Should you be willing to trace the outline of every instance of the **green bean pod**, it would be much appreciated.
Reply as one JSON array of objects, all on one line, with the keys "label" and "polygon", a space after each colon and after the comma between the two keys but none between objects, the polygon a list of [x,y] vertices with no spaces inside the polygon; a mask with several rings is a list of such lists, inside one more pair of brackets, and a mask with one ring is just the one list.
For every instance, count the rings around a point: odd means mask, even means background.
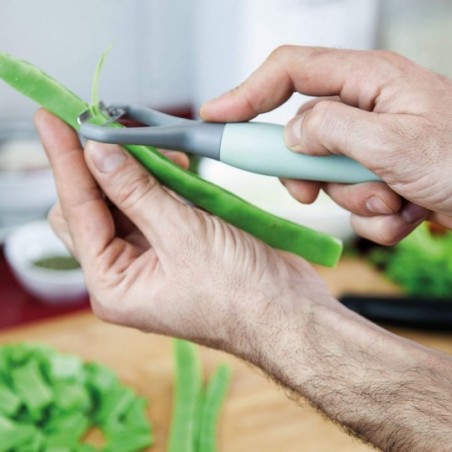
[{"label": "green bean pod", "polygon": [[221,409],[225,398],[229,383],[231,371],[229,367],[224,364],[220,364],[211,378],[208,383],[203,401],[202,417],[200,422],[201,428],[198,437],[198,447],[197,452],[214,452],[218,450],[217,443],[217,427]]},{"label": "green bean pod", "polygon": [[174,352],[176,369],[175,374],[175,383],[173,409],[169,439],[168,452],[196,452],[197,425],[196,415],[199,410],[199,404],[202,388],[202,376],[200,360],[195,345],[187,341],[176,339],[174,342]]},{"label": "green bean pod", "polygon": [[[235,195],[177,166],[154,148],[146,146],[126,145],[125,148],[163,184],[197,206],[221,218],[227,222],[247,232],[273,247],[294,253],[314,263],[331,267],[336,265],[342,252],[342,244],[339,239],[273,215],[247,202]],[[19,60],[4,53],[0,53],[0,76],[14,88],[35,101],[43,107],[57,116],[77,130],[79,126],[77,122],[78,115],[87,109],[88,105],[76,95],[36,67],[27,62]],[[99,123],[103,122],[103,117],[95,117],[94,121]]]}]

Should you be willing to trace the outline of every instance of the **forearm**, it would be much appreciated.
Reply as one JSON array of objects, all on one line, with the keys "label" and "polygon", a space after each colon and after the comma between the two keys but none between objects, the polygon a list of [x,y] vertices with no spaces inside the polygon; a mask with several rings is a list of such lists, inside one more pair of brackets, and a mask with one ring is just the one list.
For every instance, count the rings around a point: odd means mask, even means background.
[{"label": "forearm", "polygon": [[317,305],[298,300],[305,305],[299,319],[286,322],[279,319],[279,327],[275,325],[275,315],[270,322],[273,332],[263,346],[258,364],[276,380],[310,402],[316,408],[354,434],[384,450],[449,450],[452,443],[452,359],[447,355],[425,348],[387,332],[333,302],[329,305]]}]

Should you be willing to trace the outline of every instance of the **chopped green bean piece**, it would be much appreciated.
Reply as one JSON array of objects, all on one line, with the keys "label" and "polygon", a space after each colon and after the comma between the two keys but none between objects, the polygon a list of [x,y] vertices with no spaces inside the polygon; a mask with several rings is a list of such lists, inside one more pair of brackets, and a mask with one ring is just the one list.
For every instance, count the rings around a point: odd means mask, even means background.
[{"label": "chopped green bean piece", "polygon": [[202,413],[201,428],[198,445],[198,452],[213,452],[217,450],[217,429],[219,416],[229,383],[230,375],[230,370],[228,366],[220,364],[208,383],[204,400]]},{"label": "chopped green bean piece", "polygon": [[179,340],[174,340],[175,372],[175,384],[172,416],[168,452],[195,452],[196,430],[196,415],[202,386],[201,363],[195,346],[187,341]]},{"label": "chopped green bean piece", "polygon": [[22,404],[20,399],[10,388],[3,384],[0,384],[0,413],[9,416],[15,415],[18,411]]},{"label": "chopped green bean piece", "polygon": [[37,420],[41,419],[43,415],[43,410],[51,404],[54,399],[54,395],[49,385],[45,382],[42,374],[36,361],[30,360],[25,364],[12,370],[12,376],[16,393],[26,406],[31,416]]}]

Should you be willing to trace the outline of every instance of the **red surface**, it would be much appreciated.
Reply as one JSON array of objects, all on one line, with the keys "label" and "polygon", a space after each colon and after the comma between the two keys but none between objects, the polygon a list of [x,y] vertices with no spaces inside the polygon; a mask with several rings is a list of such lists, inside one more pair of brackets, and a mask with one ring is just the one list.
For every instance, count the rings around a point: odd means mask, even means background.
[{"label": "red surface", "polygon": [[2,250],[0,250],[0,329],[3,329],[43,319],[59,316],[77,311],[89,309],[89,302],[88,298],[82,299],[75,304],[54,306],[46,304],[34,298],[25,292],[16,280],[12,273],[4,257]]}]

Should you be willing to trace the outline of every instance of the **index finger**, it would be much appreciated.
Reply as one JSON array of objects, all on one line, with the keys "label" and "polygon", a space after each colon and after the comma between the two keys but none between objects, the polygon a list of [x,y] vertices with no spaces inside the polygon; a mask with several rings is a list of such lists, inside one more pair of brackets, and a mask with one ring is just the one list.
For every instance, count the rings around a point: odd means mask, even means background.
[{"label": "index finger", "polygon": [[115,226],[109,210],[106,204],[102,193],[88,170],[78,138],[72,128],[50,113],[44,110],[39,110],[35,117],[35,122],[43,144],[52,167],[62,210],[67,222],[73,242],[82,265],[86,265],[91,262],[91,258],[99,256],[115,235]]},{"label": "index finger", "polygon": [[295,92],[313,96],[339,96],[344,103],[367,110],[372,110],[381,87],[392,76],[397,68],[396,61],[409,61],[388,52],[334,49],[296,46],[282,46],[274,51],[264,63],[241,85],[229,92],[203,105],[200,111],[202,119],[210,121],[242,121],[251,119],[261,113],[267,112],[281,105]]}]

